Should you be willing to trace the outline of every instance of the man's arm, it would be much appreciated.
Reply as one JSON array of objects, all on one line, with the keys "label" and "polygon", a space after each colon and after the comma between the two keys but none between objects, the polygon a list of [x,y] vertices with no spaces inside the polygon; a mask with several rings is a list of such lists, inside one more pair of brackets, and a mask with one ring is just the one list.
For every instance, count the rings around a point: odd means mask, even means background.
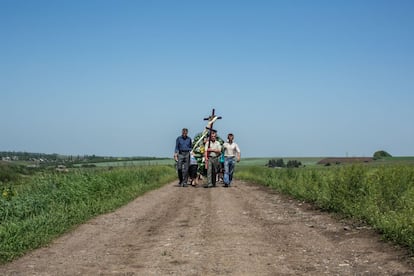
[{"label": "man's arm", "polygon": [[174,154],[174,160],[177,161],[178,161],[179,144],[179,138],[177,138],[176,141],[175,149]]}]

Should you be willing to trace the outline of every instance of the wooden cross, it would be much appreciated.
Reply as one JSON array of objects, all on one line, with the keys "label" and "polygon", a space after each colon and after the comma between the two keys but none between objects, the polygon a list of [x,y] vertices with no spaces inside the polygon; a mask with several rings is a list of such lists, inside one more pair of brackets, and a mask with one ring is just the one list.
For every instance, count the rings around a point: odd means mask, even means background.
[{"label": "wooden cross", "polygon": [[[196,143],[195,142],[192,148],[193,148],[193,151],[203,139],[209,134],[209,137],[212,137],[211,136],[211,131],[214,131],[213,126],[214,122],[218,119],[222,119],[222,117],[220,116],[216,116],[215,113],[215,109],[212,110],[212,115],[211,115],[208,117],[203,119],[208,121],[207,125],[201,136]],[[211,138],[209,138],[209,143],[210,141]]]},{"label": "wooden cross", "polygon": [[[214,131],[216,132],[217,131],[213,129],[213,125],[216,120],[218,119],[222,119],[222,117],[220,116],[216,116],[215,114],[215,110],[213,107],[212,112],[212,113],[209,117],[205,118],[204,119],[204,120],[208,120],[209,122],[206,127],[206,129],[209,135],[208,145],[206,149],[206,151],[210,148],[211,138],[211,132]],[[206,152],[205,159],[205,167],[207,170],[208,166],[208,152]]]},{"label": "wooden cross", "polygon": [[212,112],[212,113],[209,117],[205,118],[204,119],[204,120],[208,120],[209,122],[206,127],[207,131],[208,129],[209,137],[209,142],[208,146],[210,146],[211,138],[211,131],[217,131],[213,129],[213,125],[216,120],[218,119],[222,119],[222,117],[220,116],[216,116],[215,114],[215,110],[213,107]]}]

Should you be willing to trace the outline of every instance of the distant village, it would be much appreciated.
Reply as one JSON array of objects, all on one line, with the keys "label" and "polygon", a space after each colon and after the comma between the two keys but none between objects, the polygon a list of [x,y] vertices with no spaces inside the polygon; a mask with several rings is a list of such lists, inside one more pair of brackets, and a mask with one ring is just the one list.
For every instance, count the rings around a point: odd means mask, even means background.
[{"label": "distant village", "polygon": [[6,162],[13,162],[25,164],[31,167],[36,167],[44,165],[53,165],[64,164],[66,165],[84,163],[97,163],[102,162],[121,161],[142,160],[146,160],[157,159],[154,157],[115,157],[107,156],[85,155],[63,155],[54,153],[52,154],[36,153],[24,152],[4,151],[0,151],[0,160]]},{"label": "distant village", "polygon": [[61,163],[67,163],[90,162],[96,162],[99,160],[104,160],[106,161],[114,159],[111,157],[98,157],[94,155],[88,156],[90,155],[75,155],[77,156],[70,155],[48,154],[37,153],[19,152],[8,152],[4,151],[0,153],[0,157],[2,161],[16,161],[27,162],[38,165],[42,164]]}]

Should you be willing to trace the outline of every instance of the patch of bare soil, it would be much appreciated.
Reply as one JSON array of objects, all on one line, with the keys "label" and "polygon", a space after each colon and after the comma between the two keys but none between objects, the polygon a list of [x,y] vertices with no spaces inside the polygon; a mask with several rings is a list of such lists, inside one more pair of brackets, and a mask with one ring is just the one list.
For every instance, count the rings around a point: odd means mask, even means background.
[{"label": "patch of bare soil", "polygon": [[13,262],[0,267],[0,275],[324,275],[414,275],[414,268],[406,251],[381,240],[379,235],[367,227],[359,227],[334,219],[330,215],[313,209],[308,205],[282,196],[266,188],[235,180],[232,188],[181,188],[172,183],[154,191],[150,192],[112,213],[100,216],[78,227],[69,233],[57,239],[47,247],[36,250]]}]

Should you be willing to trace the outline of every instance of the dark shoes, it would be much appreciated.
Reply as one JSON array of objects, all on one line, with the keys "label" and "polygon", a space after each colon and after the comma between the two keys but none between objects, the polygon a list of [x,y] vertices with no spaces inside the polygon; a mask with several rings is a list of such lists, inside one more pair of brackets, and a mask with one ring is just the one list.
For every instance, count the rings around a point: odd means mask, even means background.
[{"label": "dark shoes", "polygon": [[205,188],[210,188],[215,187],[211,184],[207,185],[202,186]]},{"label": "dark shoes", "polygon": [[182,181],[184,182],[179,182],[178,185],[178,187],[187,187],[188,186],[186,182]]}]

